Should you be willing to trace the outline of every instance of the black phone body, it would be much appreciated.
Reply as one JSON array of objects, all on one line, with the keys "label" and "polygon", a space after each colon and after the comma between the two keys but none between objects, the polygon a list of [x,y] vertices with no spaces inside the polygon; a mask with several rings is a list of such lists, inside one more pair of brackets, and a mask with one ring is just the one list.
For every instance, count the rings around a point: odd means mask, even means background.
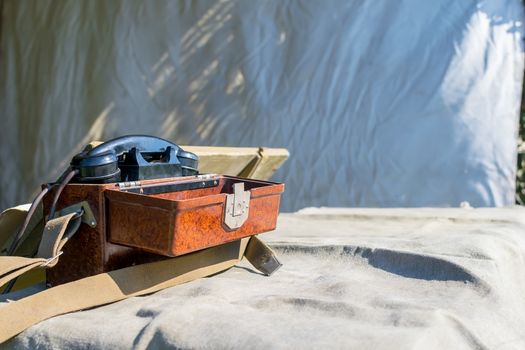
[{"label": "black phone body", "polygon": [[142,135],[131,135],[119,137],[101,144],[88,151],[79,152],[71,161],[71,168],[77,172],[72,181],[78,183],[105,183],[122,182],[182,176],[198,175],[198,156],[192,153],[184,151],[180,146],[158,137]]}]

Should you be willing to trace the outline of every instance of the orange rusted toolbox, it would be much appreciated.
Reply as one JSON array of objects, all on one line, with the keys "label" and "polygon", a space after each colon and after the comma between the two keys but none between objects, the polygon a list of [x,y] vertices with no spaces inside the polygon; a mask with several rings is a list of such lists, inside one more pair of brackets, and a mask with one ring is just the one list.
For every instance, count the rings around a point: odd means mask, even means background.
[{"label": "orange rusted toolbox", "polygon": [[239,239],[245,237],[275,229],[281,194],[284,188],[283,184],[226,176],[207,176],[198,180],[203,187],[206,181],[210,182],[210,187],[178,191],[171,191],[172,186],[194,181],[194,179],[174,178],[146,185],[133,185],[129,187],[108,189],[105,195],[107,202],[107,230],[108,240],[114,243],[135,247],[154,253],[169,256],[176,256]]},{"label": "orange rusted toolbox", "polygon": [[[82,224],[77,232],[69,241],[57,265],[47,271],[48,284],[55,285],[120,268],[185,254],[275,229],[281,194],[284,190],[284,184],[237,177],[218,175],[199,175],[193,176],[103,184],[67,184],[58,201],[58,209],[80,202],[87,203],[92,219],[91,224]],[[52,196],[46,196],[44,203],[44,214],[48,213]]]}]

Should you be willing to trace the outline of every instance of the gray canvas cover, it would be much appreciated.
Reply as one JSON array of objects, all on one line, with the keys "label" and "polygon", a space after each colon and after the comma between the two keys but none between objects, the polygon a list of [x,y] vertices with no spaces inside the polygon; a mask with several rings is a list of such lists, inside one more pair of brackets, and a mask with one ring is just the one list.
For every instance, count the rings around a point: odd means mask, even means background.
[{"label": "gray canvas cover", "polygon": [[201,349],[317,349],[321,348],[358,349],[525,349],[525,278],[523,272],[525,253],[525,208],[477,209],[308,209],[295,214],[280,215],[277,231],[262,236],[276,251],[283,266],[270,277],[262,276],[245,263],[220,274],[167,289],[146,297],[139,297],[91,310],[57,317],[33,326],[5,345],[17,349],[85,348],[94,349],[162,349],[166,348]]}]

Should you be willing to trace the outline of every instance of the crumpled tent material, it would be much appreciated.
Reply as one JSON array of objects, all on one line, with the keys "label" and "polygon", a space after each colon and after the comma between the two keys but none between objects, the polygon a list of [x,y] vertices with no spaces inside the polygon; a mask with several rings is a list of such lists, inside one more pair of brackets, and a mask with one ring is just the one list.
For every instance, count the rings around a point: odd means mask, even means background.
[{"label": "crumpled tent material", "polygon": [[7,0],[2,1],[1,60],[0,196],[0,209],[28,201],[41,182],[54,180],[67,165],[69,159],[87,143],[132,133],[153,134],[184,144],[201,145],[286,147],[292,156],[274,178],[288,185],[282,208],[289,211],[312,205],[347,206],[456,206],[463,200],[477,206],[500,206],[514,203],[517,121],[523,70],[523,6],[521,0],[456,1],[448,0],[433,3],[417,0],[375,2],[351,1],[189,1],[29,1]]},{"label": "crumpled tent material", "polygon": [[146,297],[134,298],[92,310],[55,317],[35,325],[5,345],[20,349],[51,349],[62,348],[123,349],[135,348],[304,349],[334,348],[371,349],[525,349],[525,277],[523,273],[525,249],[525,208],[451,209],[308,209],[295,214],[280,215],[277,231],[261,236],[276,250],[283,266],[270,277],[261,276],[246,263],[217,275],[167,289]]}]

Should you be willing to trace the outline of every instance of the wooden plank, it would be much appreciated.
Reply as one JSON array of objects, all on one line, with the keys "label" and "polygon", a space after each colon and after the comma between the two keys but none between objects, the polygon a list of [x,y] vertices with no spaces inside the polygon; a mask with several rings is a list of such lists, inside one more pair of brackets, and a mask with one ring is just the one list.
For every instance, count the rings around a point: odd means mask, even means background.
[{"label": "wooden plank", "polygon": [[184,150],[195,153],[199,156],[199,171],[203,173],[213,173],[226,175],[246,177],[263,180],[268,180],[273,174],[289,157],[289,153],[286,149],[278,148],[259,148],[200,146],[181,146]]}]

